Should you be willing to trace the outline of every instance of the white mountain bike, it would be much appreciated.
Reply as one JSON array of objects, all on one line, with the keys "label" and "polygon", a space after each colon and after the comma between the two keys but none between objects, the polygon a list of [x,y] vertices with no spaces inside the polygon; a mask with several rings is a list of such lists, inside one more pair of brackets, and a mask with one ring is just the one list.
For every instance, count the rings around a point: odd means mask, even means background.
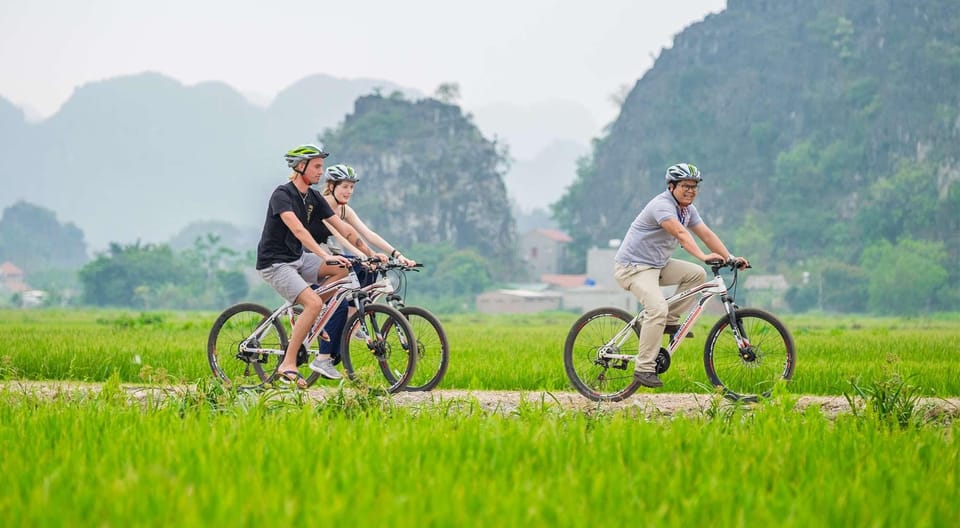
[{"label": "white mountain bike", "polygon": [[[783,323],[770,313],[758,309],[738,308],[719,271],[726,268],[733,270],[732,287],[736,284],[738,269],[735,261],[712,261],[707,263],[712,269],[714,278],[694,288],[676,293],[666,300],[670,306],[698,293],[700,298],[676,333],[672,335],[668,346],[659,350],[655,371],[660,375],[668,370],[673,356],[711,298],[719,296],[726,312],[708,333],[703,356],[704,365],[709,381],[730,399],[752,401],[760,395],[768,396],[773,385],[779,380],[791,380],[795,368],[796,354],[793,338]],[[574,323],[568,334],[563,351],[566,373],[573,385],[582,394],[593,401],[620,401],[635,393],[641,385],[633,379],[634,363],[638,352],[642,312],[633,315],[619,308],[605,307],[587,312]]]}]

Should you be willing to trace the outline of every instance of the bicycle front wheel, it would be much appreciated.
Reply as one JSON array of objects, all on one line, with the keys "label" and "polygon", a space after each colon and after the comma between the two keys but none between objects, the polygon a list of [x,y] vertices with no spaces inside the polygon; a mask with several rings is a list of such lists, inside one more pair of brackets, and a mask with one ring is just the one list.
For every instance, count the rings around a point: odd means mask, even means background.
[{"label": "bicycle front wheel", "polygon": [[438,319],[430,311],[419,307],[407,306],[398,309],[410,324],[416,338],[417,352],[416,369],[405,390],[410,391],[429,391],[434,389],[442,380],[448,368],[449,362],[449,344],[444,330]]},{"label": "bicycle front wheel", "polygon": [[220,314],[212,326],[208,339],[207,351],[209,364],[214,375],[226,384],[241,389],[247,389],[257,387],[268,381],[279,364],[283,356],[268,352],[285,351],[288,343],[287,333],[278,319],[273,320],[259,336],[254,336],[255,330],[272,315],[271,311],[263,306],[251,303],[242,303],[230,307]]},{"label": "bicycle front wheel", "polygon": [[[626,354],[635,356],[639,349],[639,327],[628,325],[633,319],[632,315],[621,309],[610,307],[604,307],[587,312],[574,323],[566,339],[563,355],[566,373],[576,390],[593,401],[621,401],[637,391],[639,384],[633,380],[633,362],[629,359],[613,359],[604,357],[604,354]],[[625,330],[621,339],[614,341],[615,337]]]},{"label": "bicycle front wheel", "polygon": [[781,380],[788,380],[792,378],[795,366],[795,346],[791,335],[783,323],[770,313],[755,309],[739,309],[734,312],[737,328],[746,345],[740,349],[735,338],[729,317],[725,316],[716,323],[708,335],[704,351],[704,364],[707,375],[714,386],[724,391],[724,395],[731,400],[756,401],[758,396],[768,397],[774,384]]},{"label": "bicycle front wheel", "polygon": [[[417,357],[417,342],[414,331],[409,321],[397,310],[389,306],[377,304],[366,304],[362,312],[358,311],[348,318],[342,340],[341,354],[344,368],[350,380],[358,385],[372,390],[394,393],[404,389],[414,375]],[[357,330],[362,330],[359,335],[366,339],[358,338]]]}]

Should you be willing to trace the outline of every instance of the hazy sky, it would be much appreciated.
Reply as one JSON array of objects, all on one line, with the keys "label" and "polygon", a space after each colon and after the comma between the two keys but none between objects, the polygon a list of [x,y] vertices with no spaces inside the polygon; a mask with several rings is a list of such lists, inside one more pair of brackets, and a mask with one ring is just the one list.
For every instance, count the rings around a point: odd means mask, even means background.
[{"label": "hazy sky", "polygon": [[580,101],[603,125],[617,116],[609,97],[625,84],[632,85],[652,64],[653,58],[683,28],[725,8],[726,0],[597,0],[590,2],[563,0],[497,0],[475,1],[439,0],[229,0],[0,0],[0,95],[45,117],[55,112],[78,85],[120,75],[155,70],[188,84],[220,79],[242,92],[268,98],[305,76],[320,72],[343,78],[382,78],[430,94],[443,82],[459,83],[464,108],[504,101],[525,105],[545,100]]}]

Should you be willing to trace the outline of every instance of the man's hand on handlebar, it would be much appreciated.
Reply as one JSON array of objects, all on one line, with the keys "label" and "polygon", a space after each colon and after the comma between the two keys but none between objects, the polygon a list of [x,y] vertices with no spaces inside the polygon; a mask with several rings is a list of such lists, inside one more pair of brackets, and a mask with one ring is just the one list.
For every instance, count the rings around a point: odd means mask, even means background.
[{"label": "man's hand on handlebar", "polygon": [[350,268],[351,264],[348,259],[341,255],[331,255],[324,260],[327,265],[337,266],[345,268]]},{"label": "man's hand on handlebar", "polygon": [[726,259],[719,254],[714,252],[711,252],[702,259],[704,263],[709,264],[707,265],[712,265],[717,262],[721,263],[726,262]]},{"label": "man's hand on handlebar", "polygon": [[728,262],[731,265],[735,266],[738,270],[743,270],[751,267],[749,262],[746,258],[733,256],[732,255]]}]

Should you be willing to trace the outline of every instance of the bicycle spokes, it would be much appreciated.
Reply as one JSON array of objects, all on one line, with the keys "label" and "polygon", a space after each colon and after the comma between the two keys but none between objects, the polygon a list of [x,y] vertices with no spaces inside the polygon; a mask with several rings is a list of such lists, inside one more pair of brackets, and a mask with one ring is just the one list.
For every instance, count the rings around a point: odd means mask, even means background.
[{"label": "bicycle spokes", "polygon": [[[415,343],[409,324],[401,314],[391,307],[383,305],[365,305],[362,317],[359,311],[349,319],[343,361],[350,379],[365,386],[394,392],[403,388],[413,374],[416,362]],[[360,328],[364,328],[369,338],[363,342],[349,338]]]},{"label": "bicycle spokes", "polygon": [[704,363],[707,374],[714,386],[722,388],[731,399],[754,399],[758,395],[767,395],[775,383],[782,379],[787,380],[792,377],[795,361],[795,349],[792,338],[783,323],[767,312],[753,309],[739,309],[733,315],[737,324],[731,325],[728,318],[721,319],[710,332],[704,351]]},{"label": "bicycle spokes", "polygon": [[576,321],[567,337],[564,348],[564,359],[565,369],[571,382],[580,393],[593,400],[617,401],[627,397],[635,391],[637,386],[633,379],[632,359],[639,347],[639,332],[632,322],[633,317],[625,311],[613,308],[601,308],[589,312]]},{"label": "bicycle spokes", "polygon": [[224,311],[215,322],[209,335],[207,348],[208,360],[212,371],[221,381],[239,388],[255,387],[269,380],[275,367],[268,366],[272,356],[278,364],[287,345],[286,331],[278,319],[270,319],[272,314],[267,308],[251,303],[243,303],[231,307]]}]

